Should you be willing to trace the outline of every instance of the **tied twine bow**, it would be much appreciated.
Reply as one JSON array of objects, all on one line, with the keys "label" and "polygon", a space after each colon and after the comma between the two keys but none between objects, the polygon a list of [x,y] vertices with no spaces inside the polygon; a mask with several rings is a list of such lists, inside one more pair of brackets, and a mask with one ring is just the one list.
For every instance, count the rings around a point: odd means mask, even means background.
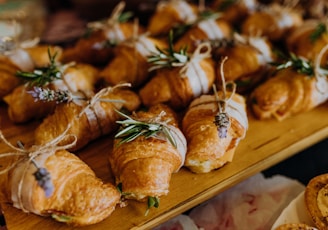
[{"label": "tied twine bow", "polygon": [[[23,171],[20,179],[18,185],[18,190],[17,194],[18,200],[19,205],[24,212],[30,212],[24,208],[22,197],[22,191],[24,179],[27,173],[29,167],[32,163],[38,170],[33,174],[38,184],[45,192],[46,197],[50,197],[52,194],[54,189],[51,180],[49,172],[44,168],[40,167],[37,163],[35,159],[39,156],[44,154],[49,157],[54,154],[59,150],[67,149],[72,147],[76,144],[77,140],[76,136],[71,134],[67,135],[67,133],[70,127],[70,123],[64,132],[51,141],[44,145],[38,146],[33,146],[28,150],[22,148],[18,148],[14,146],[5,138],[3,134],[0,129],[0,139],[8,146],[14,151],[0,154],[0,158],[15,156],[21,156],[23,157],[14,162],[9,166],[2,170],[0,170],[0,175],[5,174],[16,166],[21,162],[26,159],[27,159],[26,165]],[[66,145],[59,146],[60,141],[72,135],[74,138],[72,142]]]},{"label": "tied twine bow", "polygon": [[[222,61],[221,63],[220,70],[222,85],[222,98],[219,98],[215,85],[213,85],[213,88],[215,97],[218,107],[218,112],[215,116],[214,119],[214,123],[217,127],[219,138],[226,138],[227,136],[227,132],[231,124],[230,123],[230,117],[226,110],[228,104],[234,94],[236,90],[236,84],[233,82],[226,83],[225,81],[223,67],[224,63],[227,59],[227,57],[225,57]],[[229,97],[227,97],[227,89],[226,89],[228,84],[232,84],[232,89],[231,93]]]},{"label": "tied twine bow", "polygon": [[179,72],[181,76],[185,76],[186,73],[189,67],[197,65],[201,60],[212,57],[211,56],[211,46],[209,42],[204,42],[197,46],[196,50],[194,52],[188,61],[184,63],[177,63],[176,66],[182,66],[182,67]]}]

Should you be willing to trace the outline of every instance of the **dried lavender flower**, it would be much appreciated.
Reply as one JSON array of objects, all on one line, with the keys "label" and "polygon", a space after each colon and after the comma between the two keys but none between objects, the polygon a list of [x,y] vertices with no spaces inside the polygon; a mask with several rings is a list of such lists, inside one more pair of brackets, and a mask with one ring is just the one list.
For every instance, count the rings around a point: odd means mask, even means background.
[{"label": "dried lavender flower", "polygon": [[46,168],[40,168],[38,167],[36,172],[33,174],[39,186],[44,190],[46,197],[50,197],[53,193],[54,189],[53,183],[52,183],[50,174],[47,170]]},{"label": "dried lavender flower", "polygon": [[27,91],[35,100],[36,101],[47,101],[47,102],[51,101],[55,101],[57,104],[71,101],[72,100],[72,96],[70,92],[67,90],[57,90],[57,91],[49,89],[50,88],[45,88],[34,86],[32,91]]},{"label": "dried lavender flower", "polygon": [[230,121],[229,116],[228,114],[224,112],[221,112],[216,115],[215,114],[214,122],[217,127],[218,132],[219,136],[219,138],[226,138],[227,136],[227,131],[230,125]]}]

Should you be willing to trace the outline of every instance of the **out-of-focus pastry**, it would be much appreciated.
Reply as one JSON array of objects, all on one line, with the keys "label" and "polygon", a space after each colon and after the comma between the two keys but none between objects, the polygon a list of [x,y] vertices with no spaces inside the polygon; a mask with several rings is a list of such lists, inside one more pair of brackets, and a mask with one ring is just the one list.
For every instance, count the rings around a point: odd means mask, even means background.
[{"label": "out-of-focus pastry", "polygon": [[250,36],[263,36],[267,37],[270,41],[278,41],[284,39],[285,37],[292,28],[299,26],[301,26],[303,22],[303,18],[301,13],[291,8],[285,7],[281,5],[276,4],[272,4],[268,6],[251,14],[242,22],[241,29],[241,33]]},{"label": "out-of-focus pastry", "polygon": [[112,133],[119,127],[116,121],[123,118],[115,110],[124,110],[132,112],[138,108],[141,102],[137,94],[130,90],[118,86],[116,87],[109,87],[103,89],[91,98],[83,98],[75,99],[73,98],[66,103],[62,103],[56,107],[53,113],[45,118],[35,131],[35,144],[46,144],[64,131],[70,124],[70,127],[67,133],[73,135],[69,138],[64,139],[60,144],[65,144],[72,141],[72,136],[76,137],[76,144],[68,151],[75,151],[80,149],[86,145],[91,141],[101,136]]},{"label": "out-of-focus pastry", "polygon": [[321,58],[327,50],[328,46],[326,46],[320,53],[315,65],[305,59],[295,56],[291,56],[291,59],[282,64],[277,66],[278,70],[273,76],[253,90],[250,96],[251,107],[254,114],[258,119],[267,119],[273,117],[280,121],[297,114],[308,111],[325,102],[328,98],[328,82],[327,71],[320,66]]},{"label": "out-of-focus pastry", "polygon": [[[125,6],[125,2],[120,2],[113,11],[111,15],[107,20],[101,21],[91,22],[88,24],[88,28],[89,32],[85,34],[85,36],[81,38],[71,47],[65,48],[63,54],[61,61],[65,63],[73,61],[92,64],[97,65],[106,65],[109,61],[114,56],[114,52],[115,46],[127,39],[131,38],[134,33],[134,22],[129,21],[131,16],[131,12],[123,12]],[[138,33],[144,31],[143,27],[140,24],[138,28]]]},{"label": "out-of-focus pastry", "polygon": [[111,85],[115,85],[123,83],[130,83],[134,89],[140,86],[148,80],[149,76],[149,72],[148,70],[150,66],[147,60],[150,55],[159,53],[158,49],[167,49],[167,42],[163,40],[152,37],[146,34],[144,34],[119,44],[116,48],[115,52],[115,56],[101,72],[100,75],[105,81]]},{"label": "out-of-focus pastry", "polygon": [[211,47],[209,43],[203,43],[198,46],[197,50],[191,56],[182,50],[175,52],[172,47],[170,51],[167,54],[164,50],[160,55],[151,57],[149,59],[155,66],[158,65],[164,67],[158,69],[153,77],[140,89],[139,94],[144,105],[149,106],[155,105],[158,103],[163,103],[167,104],[176,110],[180,110],[187,107],[193,99],[201,95],[209,92],[216,77],[214,62],[211,57]]},{"label": "out-of-focus pastry", "polygon": [[69,147],[74,141],[66,146],[57,147],[58,141],[65,136],[59,136],[55,139],[42,146],[33,146],[27,149],[16,148],[6,141],[1,132],[1,140],[5,140],[6,144],[12,148],[11,153],[1,153],[3,167],[0,172],[1,196],[1,202],[9,203],[27,213],[31,213],[42,216],[50,216],[57,221],[66,223],[75,226],[83,226],[98,223],[111,215],[120,200],[120,194],[116,188],[110,183],[105,183],[97,177],[90,167],[75,155],[65,150],[65,147]]},{"label": "out-of-focus pastry", "polygon": [[116,184],[120,187],[125,198],[141,201],[151,200],[158,204],[158,199],[162,196],[169,194],[169,187],[172,173],[178,172],[184,163],[186,148],[186,141],[184,136],[178,126],[177,114],[167,106],[159,104],[151,107],[148,111],[140,111],[126,117],[126,119],[119,122],[122,128],[116,134],[113,149],[109,154],[109,161],[114,175],[116,179]]},{"label": "out-of-focus pastry", "polygon": [[[296,56],[300,56],[305,58],[313,62],[320,52],[328,43],[328,35],[327,24],[319,20],[308,19],[301,25],[293,29],[287,36],[285,41],[288,52],[295,54]],[[321,65],[327,64],[328,54],[326,54],[321,61]]]},{"label": "out-of-focus pastry", "polygon": [[[271,67],[271,62],[275,61],[275,56],[273,52],[273,47],[270,41],[263,37],[252,37],[242,36],[235,33],[235,38],[232,43],[222,48],[219,47],[215,52],[215,56],[224,57],[228,57],[225,63],[224,74],[226,81],[234,81],[237,85],[237,92],[242,93],[248,92],[254,88],[257,84],[265,79]],[[217,70],[217,74],[221,80],[220,66],[218,64]]]},{"label": "out-of-focus pastry", "polygon": [[232,34],[232,28],[230,24],[225,20],[219,17],[214,13],[209,13],[209,15],[205,16],[203,19],[201,18],[186,31],[182,36],[178,38],[174,45],[176,50],[187,48],[188,52],[192,53],[197,47],[199,43],[210,40],[220,40],[227,39],[231,38]]},{"label": "out-of-focus pastry", "polygon": [[199,11],[197,6],[184,0],[170,0],[166,1],[160,1],[157,3],[157,7],[155,11],[149,20],[148,24],[147,29],[153,36],[164,35],[168,34],[170,30],[179,25],[190,24],[194,23],[198,16],[198,11]]},{"label": "out-of-focus pastry", "polygon": [[50,61],[48,66],[44,68],[38,69],[32,72],[18,72],[17,74],[29,82],[17,87],[9,94],[4,97],[4,101],[8,104],[8,115],[11,120],[16,123],[23,123],[33,119],[42,118],[52,112],[56,105],[56,102],[44,100],[47,96],[47,95],[42,94],[48,92],[41,89],[46,89],[64,91],[69,91],[73,93],[80,91],[87,95],[94,95],[95,85],[99,79],[99,70],[92,66],[87,64],[75,64],[63,66],[55,62],[55,54],[53,57],[49,54]]}]

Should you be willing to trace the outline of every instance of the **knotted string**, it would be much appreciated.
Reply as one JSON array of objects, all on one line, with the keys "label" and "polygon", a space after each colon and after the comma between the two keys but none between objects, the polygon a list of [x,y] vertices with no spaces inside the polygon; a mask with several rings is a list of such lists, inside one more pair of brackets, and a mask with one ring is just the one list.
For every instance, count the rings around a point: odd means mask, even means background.
[{"label": "knotted string", "polygon": [[[218,109],[218,113],[216,114],[214,118],[214,122],[217,127],[219,136],[221,138],[226,138],[228,128],[230,127],[230,117],[226,110],[227,106],[235,93],[236,89],[236,84],[233,82],[226,83],[224,75],[224,72],[223,67],[225,62],[228,58],[226,57],[222,60],[220,68],[220,72],[222,84],[222,98],[219,98],[215,85],[213,85],[214,94],[216,102],[217,102]],[[226,88],[228,84],[232,84],[232,89],[231,93],[229,97],[227,97],[227,90]]]},{"label": "knotted string", "polygon": [[[20,208],[25,212],[30,212],[25,209],[22,200],[22,194],[23,182],[26,175],[28,169],[31,164],[35,165],[37,168],[39,167],[34,160],[39,156],[43,154],[50,156],[56,153],[57,151],[67,149],[72,147],[76,144],[77,140],[76,136],[71,134],[67,135],[67,133],[70,128],[70,124],[68,124],[66,130],[60,135],[55,138],[51,141],[44,145],[36,146],[36,145],[27,150],[22,148],[18,148],[12,145],[4,136],[0,129],[0,139],[8,146],[15,151],[12,152],[0,154],[0,158],[8,157],[13,156],[23,156],[23,158],[19,159],[11,164],[11,165],[0,171],[0,175],[5,173],[12,169],[19,163],[23,160],[27,158],[27,162],[19,182],[18,187],[18,193],[17,195]],[[61,141],[69,136],[73,136],[74,138],[72,142],[66,145],[58,145]]]},{"label": "knotted string", "polygon": [[182,66],[182,67],[179,72],[181,76],[184,76],[187,71],[189,67],[198,64],[201,60],[212,57],[211,56],[211,46],[209,42],[204,42],[197,46],[196,50],[194,52],[190,58],[188,62],[184,63],[176,63],[176,66]]}]

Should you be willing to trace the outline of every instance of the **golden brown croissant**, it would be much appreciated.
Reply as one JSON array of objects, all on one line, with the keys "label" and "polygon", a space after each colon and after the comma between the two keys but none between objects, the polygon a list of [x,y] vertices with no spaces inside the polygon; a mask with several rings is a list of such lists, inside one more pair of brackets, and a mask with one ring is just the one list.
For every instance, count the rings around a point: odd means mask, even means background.
[{"label": "golden brown croissant", "polygon": [[116,48],[115,56],[101,72],[100,75],[107,82],[112,85],[116,85],[122,83],[131,83],[133,88],[137,87],[144,83],[148,79],[149,75],[149,64],[147,60],[148,56],[154,53],[158,53],[157,47],[161,49],[167,48],[167,44],[165,41],[144,35],[140,35],[140,36],[132,41],[127,41],[118,45]]},{"label": "golden brown croissant", "polygon": [[[82,148],[91,141],[101,136],[114,132],[118,127],[117,120],[121,119],[121,117],[115,110],[125,109],[131,112],[137,109],[140,104],[140,100],[137,94],[130,90],[117,88],[107,88],[98,93],[97,98],[93,97],[94,103],[90,105],[87,100],[77,101],[73,101],[56,106],[54,113],[45,118],[35,131],[35,140],[36,144],[43,144],[47,143],[63,132],[70,124],[70,127],[67,133],[72,134],[77,138],[76,145],[69,149],[71,151],[75,151]],[[61,145],[71,141],[71,138],[68,138],[61,142]],[[112,100],[112,102],[108,101],[103,100]]]},{"label": "golden brown croissant", "polygon": [[84,226],[100,222],[109,216],[114,210],[120,199],[120,194],[116,188],[110,183],[104,183],[97,177],[90,167],[75,155],[65,150],[49,144],[46,146],[33,147],[29,150],[20,150],[15,153],[9,153],[11,157],[16,157],[17,161],[13,162],[1,171],[0,179],[1,187],[1,202],[12,203],[14,207],[30,213],[43,216],[50,216],[56,220],[70,225],[79,226]]},{"label": "golden brown croissant", "polygon": [[[221,167],[227,163],[232,161],[236,149],[240,141],[245,137],[248,126],[248,120],[246,110],[246,104],[243,96],[236,94],[231,95],[230,93],[226,96],[231,98],[226,101],[226,107],[225,112],[228,116],[227,118],[230,124],[226,126],[226,130],[222,130],[222,134],[215,122],[220,111],[218,104],[219,103],[215,95],[203,95],[193,100],[188,108],[186,113],[183,118],[182,124],[182,128],[187,140],[188,146],[185,163],[185,166],[195,173],[206,173]],[[218,98],[222,98],[223,96],[222,92],[219,91]]]},{"label": "golden brown croissant", "polygon": [[204,41],[213,40],[218,40],[227,39],[231,38],[232,32],[232,28],[228,22],[220,18],[216,19],[209,19],[201,20],[195,24],[175,42],[174,46],[176,50],[187,48],[188,52],[192,52],[199,46],[197,45]]},{"label": "golden brown croissant", "polygon": [[[134,32],[134,24],[131,22],[123,22],[119,20],[123,12],[125,6],[125,2],[120,2],[117,6],[113,11],[111,16],[104,22],[93,22],[89,23],[90,30],[92,30],[90,34],[87,36],[80,38],[72,47],[68,47],[64,49],[63,54],[61,61],[65,63],[73,61],[92,64],[97,65],[106,65],[110,59],[114,57],[114,47],[125,40],[131,38]],[[144,31],[143,27],[139,25],[138,30],[138,34]]]},{"label": "golden brown croissant", "polygon": [[284,7],[277,4],[273,4],[262,10],[257,11],[247,17],[243,22],[241,26],[241,33],[250,36],[263,36],[267,38],[272,41],[276,41],[284,39],[287,33],[293,28],[301,25],[303,21],[302,16],[300,13],[290,8]]},{"label": "golden brown croissant", "polygon": [[[235,44],[227,46],[221,49],[215,54],[223,57],[227,57],[223,73],[225,77],[226,81],[233,81],[238,85],[237,90],[240,94],[250,90],[260,82],[264,79],[267,73],[270,68],[270,64],[275,58],[272,49],[272,44],[268,40],[263,37],[243,37],[241,36],[235,40]],[[217,74],[221,79],[221,73],[220,68],[217,68]]]},{"label": "golden brown croissant", "polygon": [[[27,84],[18,86],[13,92],[9,94],[4,97],[4,101],[8,104],[8,111],[9,117],[13,122],[18,123],[23,123],[36,118],[36,119],[45,117],[47,115],[52,112],[55,107],[55,102],[51,101],[46,101],[38,100],[42,98],[35,98],[32,94],[27,92],[34,92],[35,88]],[[60,80],[54,81],[45,87],[52,90],[67,90],[73,93],[81,91],[85,94],[89,95],[93,94],[95,85],[99,78],[99,71],[91,65],[83,64],[75,64],[65,69]]]},{"label": "golden brown croissant", "polygon": [[[209,92],[216,76],[214,62],[211,57],[211,49],[209,45],[201,45],[191,58],[189,62],[182,67],[169,68],[161,69],[143,86],[139,92],[143,105],[150,106],[155,105],[158,103],[165,103],[175,109],[182,109],[188,106],[192,99]],[[204,51],[203,48],[208,49],[203,53],[198,53]]]},{"label": "golden brown croissant", "polygon": [[[141,111],[128,118],[125,122],[133,120],[132,124],[136,124],[136,129],[130,129],[132,126],[124,126],[124,121],[121,122],[123,129],[117,133],[112,152],[109,155],[109,160],[111,167],[116,179],[116,184],[121,185],[123,193],[127,199],[134,199],[142,201],[150,197],[159,197],[168,194],[169,190],[170,181],[172,173],[177,172],[183,164],[186,150],[186,141],[182,133],[179,129],[177,124],[177,120],[175,112],[166,106],[159,104],[152,107],[147,111]],[[124,129],[129,129],[132,134],[124,136]],[[131,138],[133,134],[136,134],[135,139]],[[141,127],[139,121],[143,124]],[[140,128],[142,130],[135,130]]]},{"label": "golden brown croissant", "polygon": [[197,20],[198,10],[197,6],[188,2],[184,0],[170,0],[168,1],[160,1],[158,2],[156,10],[150,18],[148,24],[147,30],[154,36],[163,35],[167,34],[175,26],[182,24],[189,24],[193,23]]},{"label": "golden brown croissant", "polygon": [[299,73],[291,68],[287,68],[279,71],[272,77],[254,89],[250,96],[251,107],[255,115],[259,119],[267,119],[273,117],[280,121],[299,113],[301,113],[312,109],[320,104],[324,103],[328,98],[328,79],[326,76],[317,78],[306,74]]},{"label": "golden brown croissant", "polygon": [[[37,45],[32,47],[20,48],[20,47],[13,49],[4,50],[4,55],[1,55],[0,51],[0,100],[6,95],[13,91],[14,88],[24,82],[16,76],[17,71],[31,71],[35,68],[40,68],[45,66],[49,64],[48,51],[56,53],[55,61],[61,57],[61,53],[62,49],[58,46],[49,46]],[[9,41],[1,41],[8,43],[15,42],[10,40],[9,36],[7,39]],[[13,43],[14,47],[15,43]],[[18,44],[15,45],[18,46]]]},{"label": "golden brown croissant", "polygon": [[[295,54],[296,56],[300,56],[305,58],[311,61],[315,61],[316,57],[318,56],[320,52],[328,43],[328,33],[326,29],[327,26],[318,20],[312,20],[306,20],[302,25],[295,28],[291,31],[285,41],[288,52]],[[327,55],[321,59],[321,65],[325,65],[328,59],[328,55]]]}]

